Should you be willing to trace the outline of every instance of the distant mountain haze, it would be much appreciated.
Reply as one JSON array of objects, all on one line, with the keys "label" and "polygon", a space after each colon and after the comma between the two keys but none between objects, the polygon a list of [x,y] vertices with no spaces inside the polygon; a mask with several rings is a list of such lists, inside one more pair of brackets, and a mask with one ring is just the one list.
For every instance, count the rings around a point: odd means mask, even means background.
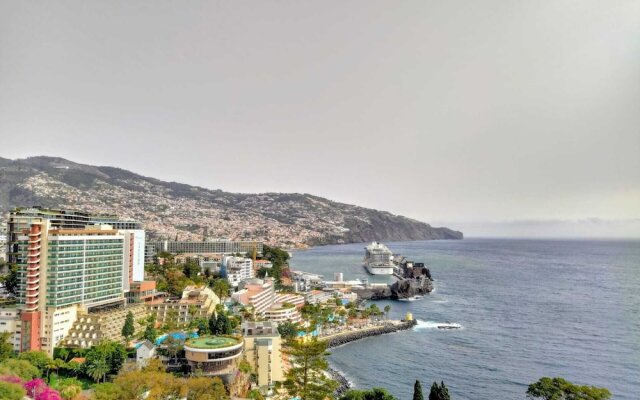
[{"label": "distant mountain haze", "polygon": [[238,194],[145,177],[119,168],[84,165],[60,158],[43,156],[14,160],[0,158],[0,211],[6,214],[13,207],[43,206],[75,209],[98,213],[112,213],[122,218],[140,220],[151,237],[168,239],[197,240],[213,238],[254,239],[280,245],[302,247],[310,245],[361,242],[374,240],[389,241],[397,240],[462,239],[463,233],[447,228],[437,228],[423,222],[385,212],[332,201],[311,194],[283,193]]}]

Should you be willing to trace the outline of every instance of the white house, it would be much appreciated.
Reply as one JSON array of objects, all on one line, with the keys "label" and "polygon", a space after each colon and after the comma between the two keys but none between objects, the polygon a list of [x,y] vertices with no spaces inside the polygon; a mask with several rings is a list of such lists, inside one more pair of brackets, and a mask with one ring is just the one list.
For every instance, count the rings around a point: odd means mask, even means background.
[{"label": "white house", "polygon": [[154,358],[156,355],[156,347],[153,343],[148,340],[143,341],[145,342],[139,343],[136,347],[136,364],[141,368],[147,365],[150,359]]}]

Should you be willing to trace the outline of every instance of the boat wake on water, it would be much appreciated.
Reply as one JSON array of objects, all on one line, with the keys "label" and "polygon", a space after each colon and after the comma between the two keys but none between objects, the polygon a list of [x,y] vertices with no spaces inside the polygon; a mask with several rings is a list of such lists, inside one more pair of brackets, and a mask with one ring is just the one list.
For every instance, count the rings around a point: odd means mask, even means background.
[{"label": "boat wake on water", "polygon": [[417,331],[422,330],[430,329],[451,330],[455,330],[464,329],[462,325],[457,323],[447,322],[441,322],[427,321],[417,320],[417,323],[413,329]]}]

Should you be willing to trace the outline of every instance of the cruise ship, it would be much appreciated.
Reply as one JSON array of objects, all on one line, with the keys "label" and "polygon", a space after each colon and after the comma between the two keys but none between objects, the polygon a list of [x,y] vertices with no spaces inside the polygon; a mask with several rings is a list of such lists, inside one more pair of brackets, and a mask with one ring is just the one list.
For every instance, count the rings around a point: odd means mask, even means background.
[{"label": "cruise ship", "polygon": [[373,242],[365,248],[365,253],[364,266],[369,273],[373,275],[392,275],[394,271],[394,265],[392,261],[392,253],[384,244],[377,242]]}]

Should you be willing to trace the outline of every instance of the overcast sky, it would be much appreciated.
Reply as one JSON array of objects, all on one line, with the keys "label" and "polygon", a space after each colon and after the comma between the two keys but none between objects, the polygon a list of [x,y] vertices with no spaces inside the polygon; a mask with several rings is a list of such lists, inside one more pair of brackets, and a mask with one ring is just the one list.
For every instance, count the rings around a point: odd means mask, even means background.
[{"label": "overcast sky", "polygon": [[[237,192],[306,192],[466,230],[470,234],[527,235],[526,221],[578,221],[590,236],[640,236],[640,0],[523,1],[206,1],[126,1],[0,1],[0,156],[14,159],[35,155],[61,156],[82,163],[118,166],[149,176]],[[604,234],[593,227],[604,224],[614,231]]]}]

